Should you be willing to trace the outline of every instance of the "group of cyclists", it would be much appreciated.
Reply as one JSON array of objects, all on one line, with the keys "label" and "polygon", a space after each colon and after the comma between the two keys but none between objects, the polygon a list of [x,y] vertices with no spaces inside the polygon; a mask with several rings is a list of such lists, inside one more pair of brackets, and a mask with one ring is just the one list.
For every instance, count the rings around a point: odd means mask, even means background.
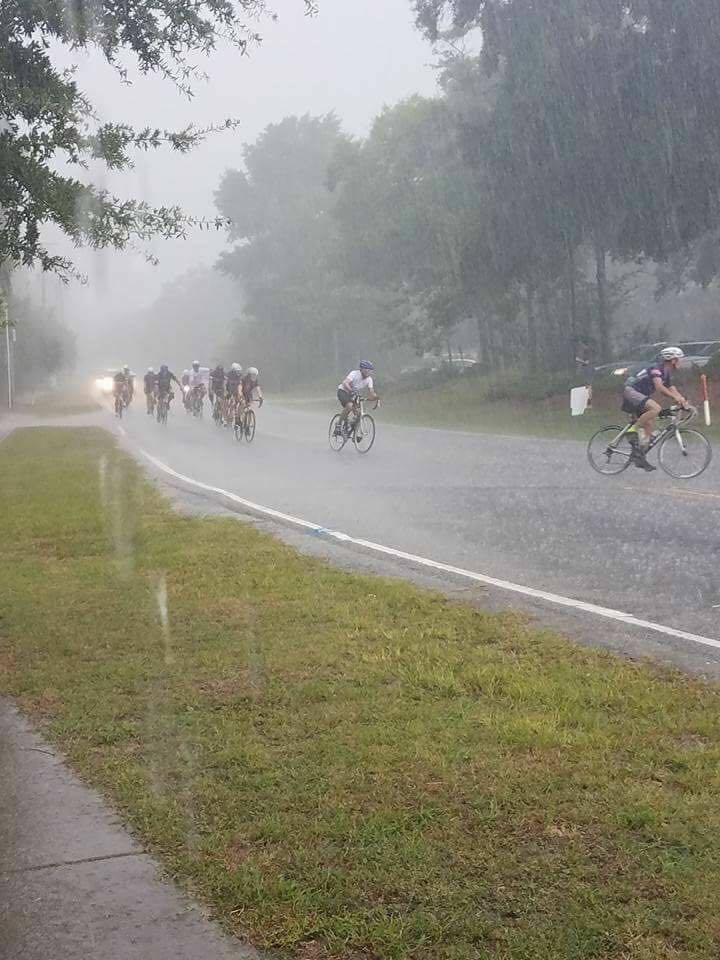
[{"label": "group of cyclists", "polygon": [[[226,425],[232,425],[247,407],[256,401],[261,407],[264,400],[257,367],[251,366],[246,371],[235,361],[226,372],[221,363],[207,372],[196,359],[179,377],[166,365],[161,365],[157,371],[151,365],[143,377],[147,414],[152,416],[161,397],[170,402],[174,399],[173,382],[179,388],[185,408],[190,412],[197,403],[202,404],[207,395],[215,419]],[[372,362],[363,359],[356,369],[350,371],[337,388],[337,398],[342,408],[340,427],[345,423],[352,412],[358,395],[373,401],[379,399],[374,388],[373,376],[374,366]],[[134,397],[135,375],[127,364],[113,377],[113,393],[127,407]]]},{"label": "group of cyclists", "polygon": [[[232,425],[247,407],[255,401],[261,407],[264,401],[259,379],[259,369],[251,366],[245,372],[239,363],[233,363],[226,372],[222,364],[218,364],[211,370],[203,369],[200,361],[194,360],[190,367],[184,370],[179,378],[165,363],[156,370],[152,365],[143,376],[143,383],[147,415],[154,415],[161,399],[169,405],[174,398],[173,384],[177,384],[185,409],[189,412],[202,407],[207,396],[216,419],[227,425]],[[119,403],[127,407],[133,399],[136,377],[127,364],[113,377],[113,390],[116,400],[116,411]]]},{"label": "group of cyclists", "polygon": [[[172,383],[178,384],[187,410],[208,396],[215,419],[228,426],[235,424],[249,406],[255,401],[261,406],[264,402],[257,368],[250,366],[245,372],[239,362],[232,363],[227,372],[220,363],[206,373],[196,359],[183,373],[179,380],[166,364],[157,370],[150,366],[143,378],[148,414],[152,415],[161,396],[173,400]],[[633,446],[632,461],[636,466],[647,471],[656,469],[647,461],[646,454],[652,438],[656,420],[661,411],[659,400],[668,399],[684,408],[688,407],[688,401],[672,383],[672,375],[684,357],[681,347],[670,346],[662,349],[655,361],[626,380],[623,391],[622,410],[635,418],[628,434]],[[341,431],[354,409],[357,397],[378,400],[373,381],[374,364],[364,359],[356,369],[350,371],[337,388],[337,397],[342,409],[336,430]],[[126,364],[114,377],[114,393],[122,397],[126,406],[134,395],[134,375]]]}]

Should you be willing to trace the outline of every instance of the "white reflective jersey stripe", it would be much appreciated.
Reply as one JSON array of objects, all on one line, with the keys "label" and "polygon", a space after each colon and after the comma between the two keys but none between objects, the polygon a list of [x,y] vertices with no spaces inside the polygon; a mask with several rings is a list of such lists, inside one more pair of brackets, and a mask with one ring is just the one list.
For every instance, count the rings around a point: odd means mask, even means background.
[{"label": "white reflective jersey stripe", "polygon": [[373,392],[374,389],[372,377],[364,378],[360,370],[352,370],[346,377],[341,384],[339,384],[338,389],[342,389],[352,393],[364,394],[366,392]]}]

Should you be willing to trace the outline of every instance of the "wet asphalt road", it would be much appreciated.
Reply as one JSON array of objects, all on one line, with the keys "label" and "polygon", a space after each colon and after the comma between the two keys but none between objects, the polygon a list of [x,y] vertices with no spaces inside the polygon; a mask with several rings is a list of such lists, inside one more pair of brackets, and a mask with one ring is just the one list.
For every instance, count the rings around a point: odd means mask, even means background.
[{"label": "wet asphalt road", "polygon": [[[383,423],[382,408],[376,415],[378,431],[374,448],[362,457],[349,444],[340,454],[330,450],[326,438],[331,406],[314,412],[267,403],[259,413],[257,436],[251,446],[236,443],[230,432],[216,429],[208,418],[201,422],[187,418],[176,402],[166,429],[159,426],[136,404],[121,423],[132,447],[142,447],[178,472],[328,528],[498,578],[620,610],[685,631],[720,640],[720,453],[700,479],[676,482],[659,471],[649,476],[633,468],[612,479],[595,474],[586,461],[584,443],[495,436],[393,426]],[[702,658],[720,663],[720,651],[703,647]]]}]

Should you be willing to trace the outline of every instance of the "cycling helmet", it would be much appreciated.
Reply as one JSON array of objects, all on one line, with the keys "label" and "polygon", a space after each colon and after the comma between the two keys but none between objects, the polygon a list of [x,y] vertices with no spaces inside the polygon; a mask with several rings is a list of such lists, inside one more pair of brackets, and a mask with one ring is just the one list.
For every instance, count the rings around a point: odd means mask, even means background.
[{"label": "cycling helmet", "polygon": [[190,370],[186,368],[186,369],[183,370],[183,375],[189,375]]},{"label": "cycling helmet", "polygon": [[200,366],[200,362],[196,360],[197,361],[192,361],[191,365],[194,371],[196,372],[198,371]]},{"label": "cycling helmet", "polygon": [[153,367],[151,366],[149,366],[147,372],[151,374],[152,374],[155,372]]},{"label": "cycling helmet", "polygon": [[167,365],[161,365],[160,368],[160,373],[161,373],[165,374],[169,372],[168,367]]},{"label": "cycling helmet", "polygon": [[360,361],[359,366],[360,370],[366,369],[367,370],[374,370],[374,366],[372,362],[368,361]]},{"label": "cycling helmet", "polygon": [[253,379],[257,379],[259,375],[259,370],[255,367],[249,367],[247,370],[247,374]]},{"label": "cycling helmet", "polygon": [[660,351],[660,355],[661,359],[665,360],[682,359],[685,355],[683,350],[678,347],[667,347]]},{"label": "cycling helmet", "polygon": [[130,368],[128,364],[124,364],[122,370],[123,368],[123,372],[126,373],[126,374],[130,372]]},{"label": "cycling helmet", "polygon": [[231,364],[231,369],[236,372],[240,372],[242,371],[242,367],[238,362],[237,364],[236,362]]}]

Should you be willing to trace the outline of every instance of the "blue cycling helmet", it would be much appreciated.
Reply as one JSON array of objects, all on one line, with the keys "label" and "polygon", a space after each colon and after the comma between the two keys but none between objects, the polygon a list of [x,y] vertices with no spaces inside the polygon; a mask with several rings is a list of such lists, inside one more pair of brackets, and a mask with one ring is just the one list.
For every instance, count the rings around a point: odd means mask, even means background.
[{"label": "blue cycling helmet", "polygon": [[360,369],[374,370],[374,366],[372,362],[368,361],[360,361],[359,366]]},{"label": "blue cycling helmet", "polygon": [[163,365],[160,366],[160,372],[163,373],[167,373],[168,371],[168,366],[163,364]]}]

